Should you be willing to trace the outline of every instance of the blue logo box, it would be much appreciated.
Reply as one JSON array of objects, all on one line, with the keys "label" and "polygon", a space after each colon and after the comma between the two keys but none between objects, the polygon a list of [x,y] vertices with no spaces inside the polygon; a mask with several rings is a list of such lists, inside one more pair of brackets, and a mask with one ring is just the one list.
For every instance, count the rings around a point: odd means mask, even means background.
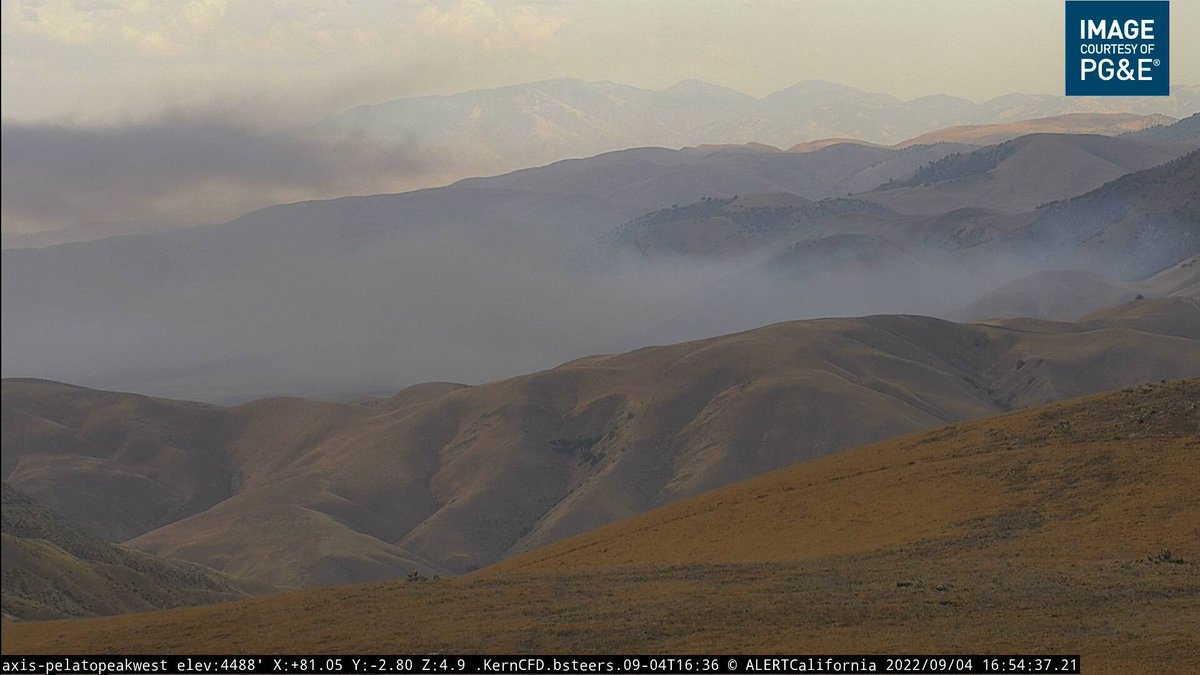
[{"label": "blue logo box", "polygon": [[1066,45],[1065,92],[1067,96],[1169,96],[1169,2],[1165,0],[1066,0]]}]

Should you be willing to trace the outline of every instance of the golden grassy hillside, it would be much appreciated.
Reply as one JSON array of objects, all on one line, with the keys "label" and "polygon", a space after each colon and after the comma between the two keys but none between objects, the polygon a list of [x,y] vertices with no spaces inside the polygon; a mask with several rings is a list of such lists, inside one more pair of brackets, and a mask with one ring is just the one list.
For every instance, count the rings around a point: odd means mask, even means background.
[{"label": "golden grassy hillside", "polygon": [[426,582],[390,582],[293,593],[239,603],[109,618],[5,626],[3,652],[266,652],[665,652],[959,652],[1082,653],[1085,672],[1195,672],[1200,666],[1200,638],[1194,621],[1200,609],[1200,502],[1195,495],[1200,466],[1200,379],[1126,390],[959,424],[826,457],[689,499],[539,550],[467,577]]},{"label": "golden grassy hillside", "polygon": [[[70,518],[104,498],[109,512],[131,512],[163,502],[155,497],[163,484],[187,496],[189,475],[204,485],[223,485],[224,498],[213,506],[141,532],[127,543],[139,550],[198,563],[237,576],[280,586],[312,586],[403,577],[415,568],[429,574],[472,570],[704,491],[847,448],[997,412],[1168,377],[1200,375],[1200,336],[1159,335],[1139,328],[1139,317],[1113,317],[1120,327],[1105,324],[963,325],[923,317],[879,316],[786,323],[700,341],[578,360],[548,371],[474,387],[440,386],[409,391],[390,405],[371,407],[288,399],[263,400],[227,409],[204,407],[206,446],[183,424],[164,425],[156,416],[162,401],[41,383],[5,381],[4,479]],[[106,402],[91,414],[75,413],[95,398]]]},{"label": "golden grassy hillside", "polygon": [[1200,555],[1200,501],[1186,497],[1200,475],[1200,380],[1190,380],[1167,385],[1152,385],[953,426],[847,452],[748,481],[633,518],[492,567],[490,573],[669,564],[773,562],[865,553],[921,541],[960,545],[981,557],[1017,556],[1062,559],[1099,557],[1136,558],[1169,549],[1191,559]]},{"label": "golden grassy hillside", "polygon": [[277,590],[234,579],[191,563],[162,560],[106,542],[68,523],[52,511],[4,483],[0,540],[3,563],[3,582],[0,600],[4,619],[43,619],[116,614],[241,599]]},{"label": "golden grassy hillside", "polygon": [[49,381],[26,379],[5,379],[0,387],[0,432],[3,479],[87,531],[111,541],[121,541],[209,508],[230,495],[233,472],[223,446],[224,411],[217,406],[96,390]]}]

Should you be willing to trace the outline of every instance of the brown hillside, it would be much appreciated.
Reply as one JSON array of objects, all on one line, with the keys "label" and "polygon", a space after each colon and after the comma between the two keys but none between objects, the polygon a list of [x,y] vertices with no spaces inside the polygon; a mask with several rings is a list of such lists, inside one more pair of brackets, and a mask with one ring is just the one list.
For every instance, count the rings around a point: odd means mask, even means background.
[{"label": "brown hillside", "polygon": [[1076,270],[1037,272],[1006,283],[953,313],[952,318],[965,321],[1022,317],[1059,320],[1075,320],[1091,312],[1133,300],[1140,292],[1135,284],[1110,279],[1097,274]]},{"label": "brown hillside", "polygon": [[161,560],[140,552],[110,544],[71,525],[49,509],[3,483],[2,528],[0,535],[0,559],[3,563],[1,601],[4,619],[45,619],[116,614],[218,602],[244,598],[275,590],[234,579],[191,563]]},{"label": "brown hillside", "polygon": [[966,207],[996,209],[1013,213],[1030,210],[1044,203],[1084,194],[1129,173],[1161,165],[1186,153],[1188,148],[1162,147],[1127,138],[1082,134],[1038,134],[1025,135],[997,145],[947,157],[922,168],[907,180],[888,185],[862,196],[901,213],[938,214]]},{"label": "brown hillside", "polygon": [[[151,554],[188,560],[238,576],[282,586],[311,586],[402,577],[415,569],[430,574],[471,570],[704,491],[847,448],[995,412],[1171,377],[1200,375],[1199,336],[1156,335],[1132,319],[1112,326],[1042,323],[1032,330],[1024,326],[961,325],[924,317],[879,316],[786,323],[723,337],[576,361],[545,372],[452,391],[394,411],[292,399],[271,399],[217,411],[216,438],[231,494],[205,510],[139,533],[128,544]],[[56,408],[72,411],[101,393],[41,383],[5,382],[5,408],[27,411],[5,428],[5,479],[63,512],[77,512],[103,496],[113,511],[134,510],[145,500],[135,490],[156,485],[153,475],[183,475],[193,461],[181,439],[173,437],[170,453],[146,439],[136,453],[115,452],[157,422],[134,414],[112,425],[103,445]],[[125,491],[91,490],[92,475],[130,475]],[[64,429],[91,443],[45,450],[42,433],[66,436]]]},{"label": "brown hillside", "polygon": [[3,479],[84,529],[111,541],[120,541],[209,508],[232,493],[233,472],[221,440],[225,414],[221,407],[89,389],[49,381],[13,379],[3,381],[0,399],[0,427]]},{"label": "brown hillside", "polygon": [[1153,385],[949,427],[843,453],[719,490],[574,538],[490,568],[488,574],[675,564],[773,562],[863,553],[919,541],[959,539],[973,555],[1032,555],[1049,558],[1123,557],[1169,548],[1186,558],[1200,557],[1200,502],[1184,498],[1200,466],[1200,381],[1192,380],[1166,385]]},{"label": "brown hillside", "polygon": [[[950,318],[964,321],[1020,317],[1060,320],[1076,320],[1088,315],[1098,318],[1128,314],[1130,310],[1119,307],[1137,298],[1175,297],[1197,300],[1200,296],[1200,257],[1193,256],[1167,268],[1140,282],[1121,281],[1078,270],[1037,272],[1005,284],[951,314]],[[1164,303],[1147,303],[1140,308],[1139,317],[1154,312],[1154,307],[1161,307]],[[1186,323],[1189,313],[1186,309],[1187,303],[1165,303],[1183,308],[1180,315]],[[1154,331],[1179,335],[1178,330]]]},{"label": "brown hillside", "polygon": [[1200,467],[1200,380],[1131,389],[964,423],[834,455],[689,499],[537,551],[465,578],[424,583],[396,582],[317,590],[227,605],[103,619],[10,626],[3,633],[4,653],[404,652],[817,653],[890,652],[1081,653],[1085,672],[1195,672],[1200,666],[1200,640],[1193,621],[1200,608],[1200,504],[1194,497]]},{"label": "brown hillside", "polygon": [[1137,326],[1143,330],[1150,327],[1157,334],[1184,336],[1196,334],[1200,329],[1200,299],[1176,296],[1135,301],[1098,311],[1081,318],[1080,323],[1086,325],[1121,326],[1119,325]]},{"label": "brown hillside", "polygon": [[1172,295],[1200,299],[1200,256],[1192,256],[1171,267],[1161,271],[1143,282],[1144,286],[1156,295]]}]

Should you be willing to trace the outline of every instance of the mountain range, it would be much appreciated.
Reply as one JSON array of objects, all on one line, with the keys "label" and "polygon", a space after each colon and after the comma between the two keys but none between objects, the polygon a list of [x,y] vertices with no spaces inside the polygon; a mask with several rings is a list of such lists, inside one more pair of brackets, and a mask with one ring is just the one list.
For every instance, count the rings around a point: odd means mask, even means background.
[{"label": "mountain range", "polygon": [[[1114,137],[1085,134],[1033,134],[989,146],[943,143],[896,148],[841,142],[805,152],[781,152],[756,146],[625,150],[416,192],[280,205],[219,225],[3,253],[4,376],[34,375],[87,385],[227,403],[286,393],[347,400],[430,380],[483,381],[511,376],[581,356],[724,333],[794,318],[897,312],[947,315],[1012,280],[1035,272],[1078,269],[1125,283],[1146,278],[1197,253],[1197,136],[1194,118]],[[647,260],[648,249],[671,254]]]},{"label": "mountain range", "polygon": [[491,173],[638,146],[682,147],[716,143],[760,143],[783,148],[824,138],[851,138],[874,143],[893,144],[946,127],[1014,122],[1074,113],[1120,113],[1181,118],[1200,112],[1200,86],[1175,86],[1166,98],[1081,98],[1041,95],[1010,94],[979,103],[944,95],[907,100],[823,81],[804,81],[760,98],[698,80],[688,80],[663,90],[648,90],[612,82],[557,79],[449,95],[406,98],[350,109],[313,126],[312,134],[367,138],[386,143],[406,142],[460,164],[471,164],[479,173]]},{"label": "mountain range", "polygon": [[[1112,287],[1139,282],[1200,252],[1196,185],[1200,183],[1200,151],[1178,156],[1189,147],[1149,145],[1131,138],[1035,134],[965,153],[953,153],[923,166],[907,177],[849,197],[814,200],[793,194],[706,197],[697,202],[651,212],[611,231],[604,240],[616,250],[631,251],[652,262],[682,258],[699,261],[718,260],[788,271],[790,280],[801,278],[814,295],[845,293],[849,282],[869,282],[870,296],[884,297],[937,269],[948,279],[998,279],[996,286],[1011,282],[1016,270],[1030,273],[1068,271],[1104,276]],[[1089,303],[1092,310],[1113,303],[1097,297]]]}]

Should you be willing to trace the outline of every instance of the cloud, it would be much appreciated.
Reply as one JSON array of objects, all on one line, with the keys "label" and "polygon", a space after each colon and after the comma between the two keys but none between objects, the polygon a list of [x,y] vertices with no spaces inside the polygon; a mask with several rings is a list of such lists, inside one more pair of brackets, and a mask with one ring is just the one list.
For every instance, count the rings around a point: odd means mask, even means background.
[{"label": "cloud", "polygon": [[29,122],[68,118],[109,124],[186,105],[201,105],[211,99],[267,94],[281,100],[343,93],[335,103],[337,110],[412,94],[441,93],[561,75],[560,34],[567,8],[500,1],[431,4],[426,0],[330,3],[326,0],[192,0],[188,2],[93,2],[6,0],[0,30],[4,39],[3,118]]},{"label": "cloud", "polygon": [[150,122],[108,127],[5,123],[1,130],[0,158],[4,229],[8,232],[36,230],[82,222],[125,220],[220,221],[275,203],[355,193],[383,192],[406,186],[406,182],[437,167],[433,157],[404,142],[388,146],[348,140],[330,140],[292,132],[272,133],[254,130],[224,119],[171,116]]},{"label": "cloud", "polygon": [[186,22],[193,28],[205,29],[213,26],[223,18],[227,9],[226,0],[191,0],[185,4],[183,12]]},{"label": "cloud", "polygon": [[419,15],[419,22],[426,35],[436,38],[451,39],[469,48],[476,48],[483,52],[534,51],[554,39],[562,25],[562,21],[553,15],[547,14],[544,8],[522,5],[507,7],[502,11],[484,0],[460,0],[446,9],[432,4],[424,6]]},{"label": "cloud", "polygon": [[91,50],[95,53],[113,56],[132,50],[128,55],[147,57],[179,56],[208,44],[210,32],[219,26],[227,11],[226,0],[189,0],[183,3],[119,2],[115,0],[22,0],[10,6],[5,22],[12,31],[40,38],[60,45]]},{"label": "cloud", "polygon": [[5,23],[16,26],[23,31],[67,45],[78,46],[90,44],[96,39],[98,32],[97,24],[90,15],[92,10],[85,5],[81,7],[74,4],[62,2],[33,2],[23,0],[9,6],[10,11]]}]

